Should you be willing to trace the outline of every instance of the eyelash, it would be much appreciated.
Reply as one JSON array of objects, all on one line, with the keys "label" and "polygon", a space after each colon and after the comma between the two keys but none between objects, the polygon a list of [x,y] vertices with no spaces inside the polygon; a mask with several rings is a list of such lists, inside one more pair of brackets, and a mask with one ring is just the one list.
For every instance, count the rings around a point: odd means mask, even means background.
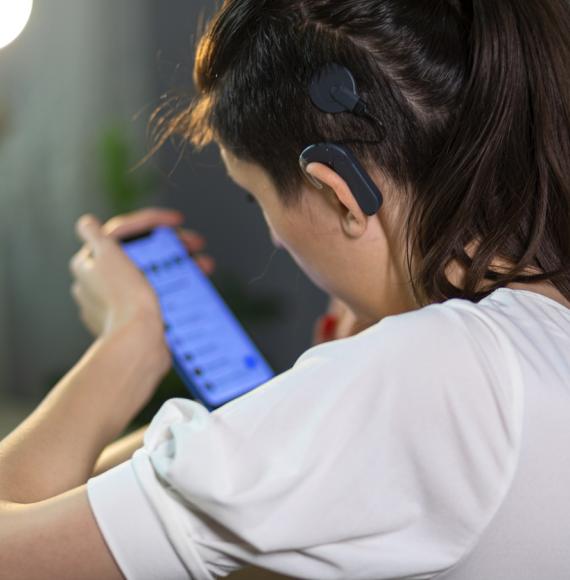
[{"label": "eyelash", "polygon": [[251,193],[247,193],[245,196],[246,201],[249,203],[256,204],[258,203],[256,199]]}]

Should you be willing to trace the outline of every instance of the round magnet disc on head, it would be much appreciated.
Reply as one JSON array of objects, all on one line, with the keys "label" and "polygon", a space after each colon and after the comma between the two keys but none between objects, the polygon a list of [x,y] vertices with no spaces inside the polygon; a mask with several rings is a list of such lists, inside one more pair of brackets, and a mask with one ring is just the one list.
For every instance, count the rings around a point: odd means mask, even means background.
[{"label": "round magnet disc on head", "polygon": [[333,63],[325,67],[315,74],[311,82],[309,91],[311,99],[318,108],[324,112],[333,113],[340,113],[348,110],[346,106],[338,102],[333,96],[333,88],[344,87],[356,96],[357,92],[356,82],[352,74],[346,67]]}]

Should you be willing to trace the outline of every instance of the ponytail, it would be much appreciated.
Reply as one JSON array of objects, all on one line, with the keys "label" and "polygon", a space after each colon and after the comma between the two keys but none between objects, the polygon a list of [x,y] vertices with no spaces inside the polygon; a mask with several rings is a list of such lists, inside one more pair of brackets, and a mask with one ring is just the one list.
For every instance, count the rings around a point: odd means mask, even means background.
[{"label": "ponytail", "polygon": [[[469,42],[468,71],[459,107],[450,136],[440,158],[423,189],[433,195],[434,202],[423,207],[423,216],[415,216],[422,253],[425,257],[420,276],[430,296],[464,296],[477,300],[509,282],[535,282],[550,279],[569,300],[570,293],[570,7],[566,0],[472,0],[467,14],[472,20]],[[464,288],[460,290],[449,283],[442,267],[442,257],[449,254],[449,235],[434,240],[432,224],[451,211],[456,221],[448,227],[457,234],[453,240],[455,256],[468,268]],[[487,269],[497,256],[516,265],[510,271],[499,273]],[[465,244],[474,238],[481,242],[473,258],[464,252]],[[494,280],[494,284],[478,294],[475,289],[483,278]],[[542,269],[542,275],[521,276],[529,267]],[[457,205],[450,210],[448,203]]]}]

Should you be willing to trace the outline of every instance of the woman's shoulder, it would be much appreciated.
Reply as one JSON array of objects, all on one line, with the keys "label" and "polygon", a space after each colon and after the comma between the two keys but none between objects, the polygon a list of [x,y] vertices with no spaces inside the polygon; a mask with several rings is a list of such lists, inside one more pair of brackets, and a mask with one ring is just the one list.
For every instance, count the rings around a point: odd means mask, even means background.
[{"label": "woman's shoulder", "polygon": [[324,343],[311,347],[298,358],[295,364],[301,364],[310,359],[316,359],[332,361],[341,359],[346,356],[359,359],[373,358],[377,360],[389,358],[393,363],[400,361],[405,364],[413,361],[425,361],[432,364],[435,360],[448,359],[452,353],[456,361],[459,355],[468,358],[475,353],[474,345],[485,340],[489,325],[482,322],[483,318],[490,318],[478,305],[464,300],[454,299],[443,303],[431,304],[418,309],[399,314],[389,315],[355,335]]},{"label": "woman's shoulder", "polygon": [[[335,565],[339,570],[354,558],[369,558],[366,563],[395,577],[402,569],[394,570],[393,551],[415,555],[405,561],[410,577],[432,569],[435,554],[440,570],[451,566],[474,545],[505,496],[513,477],[520,444],[521,415],[518,399],[500,395],[512,391],[514,385],[487,371],[470,339],[465,340],[460,316],[443,304],[384,319],[358,335],[314,347],[301,356],[293,368],[215,412],[198,414],[197,403],[173,399],[153,419],[145,447],[162,479],[256,552],[243,556],[250,564],[273,560],[274,569],[288,570],[289,558],[298,557],[298,550],[312,550],[316,561],[329,561],[332,547]],[[204,526],[201,532],[213,548],[236,554],[233,538],[226,545]],[[146,461],[148,457],[140,452],[136,460]],[[181,414],[175,415],[173,405],[178,405]],[[181,517],[192,517],[181,510]]]},{"label": "woman's shoulder", "polygon": [[432,304],[417,310],[386,317],[374,325],[354,336],[315,346],[300,356],[293,368],[300,367],[312,368],[315,376],[335,376],[346,384],[359,384],[362,389],[367,388],[372,396],[393,391],[395,397],[404,398],[418,395],[454,399],[458,405],[483,407],[480,402],[495,400],[510,408],[518,408],[522,395],[522,377],[516,348],[505,331],[500,312],[495,312],[485,304],[477,304],[465,300],[453,299],[444,303]]}]

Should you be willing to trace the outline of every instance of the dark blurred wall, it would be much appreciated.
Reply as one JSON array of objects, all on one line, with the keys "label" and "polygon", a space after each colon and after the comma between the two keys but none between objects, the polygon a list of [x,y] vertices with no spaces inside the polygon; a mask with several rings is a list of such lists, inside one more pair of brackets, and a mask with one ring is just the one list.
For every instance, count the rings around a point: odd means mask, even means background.
[{"label": "dark blurred wall", "polygon": [[131,117],[154,98],[153,45],[149,38],[149,0],[51,0],[47,2],[36,2],[29,25],[14,43],[0,51],[0,105],[5,121],[0,139],[0,353],[0,394],[26,399],[33,404],[78,357],[89,343],[89,337],[79,323],[75,306],[69,295],[70,279],[67,262],[79,247],[73,227],[78,216],[89,210],[105,217],[108,210],[102,193],[97,143],[108,124],[120,121],[132,125]]}]

